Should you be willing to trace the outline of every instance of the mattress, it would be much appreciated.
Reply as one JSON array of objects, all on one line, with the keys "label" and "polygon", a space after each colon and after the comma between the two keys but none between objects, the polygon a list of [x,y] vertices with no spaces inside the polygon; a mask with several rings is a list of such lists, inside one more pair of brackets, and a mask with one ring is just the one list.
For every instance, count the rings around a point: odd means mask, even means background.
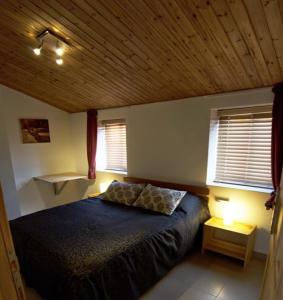
[{"label": "mattress", "polygon": [[209,216],[207,204],[192,194],[187,194],[173,214],[168,216],[141,209],[104,201],[98,198],[92,198],[38,212],[10,221],[11,230],[22,273],[28,286],[35,288],[44,299],[69,299],[90,299],[133,300],[138,298],[157,281],[165,275],[178,261],[184,257],[193,245],[200,226]]}]

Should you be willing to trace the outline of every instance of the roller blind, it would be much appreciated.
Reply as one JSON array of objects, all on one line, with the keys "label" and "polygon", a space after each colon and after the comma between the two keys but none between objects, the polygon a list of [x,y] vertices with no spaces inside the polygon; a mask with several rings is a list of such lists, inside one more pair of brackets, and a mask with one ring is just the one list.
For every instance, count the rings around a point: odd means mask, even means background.
[{"label": "roller blind", "polygon": [[271,139],[272,115],[270,106],[265,107],[248,108],[231,110],[222,110],[218,112],[218,135],[215,180],[215,182],[266,188],[272,187],[271,174]]},{"label": "roller blind", "polygon": [[104,131],[106,159],[106,169],[110,170],[123,171],[127,171],[127,158],[126,135],[126,124],[125,120],[113,120],[109,121],[101,121],[102,127],[100,128]]}]

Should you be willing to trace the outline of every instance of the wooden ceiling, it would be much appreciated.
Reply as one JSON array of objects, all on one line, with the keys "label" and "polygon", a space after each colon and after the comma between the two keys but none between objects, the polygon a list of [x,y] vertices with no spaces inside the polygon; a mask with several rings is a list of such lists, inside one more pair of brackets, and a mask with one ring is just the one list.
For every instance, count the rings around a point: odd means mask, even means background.
[{"label": "wooden ceiling", "polygon": [[[69,112],[85,111],[90,108],[106,108],[177,99],[208,94],[267,86],[283,80],[283,1],[279,0],[100,0],[0,0],[1,5],[0,16],[0,83],[34,97]],[[55,64],[54,54],[46,49],[39,58],[33,54],[32,49],[36,44],[36,35],[48,27],[69,39],[71,45],[64,57],[64,63],[61,67]]]}]

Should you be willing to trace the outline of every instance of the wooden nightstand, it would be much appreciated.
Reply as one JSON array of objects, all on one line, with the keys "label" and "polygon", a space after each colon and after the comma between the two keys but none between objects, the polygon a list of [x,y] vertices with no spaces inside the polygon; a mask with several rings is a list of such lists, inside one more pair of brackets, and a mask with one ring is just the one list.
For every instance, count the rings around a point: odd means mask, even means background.
[{"label": "wooden nightstand", "polygon": [[[210,250],[216,252],[236,258],[244,261],[244,268],[251,258],[253,252],[255,236],[255,232],[256,226],[244,224],[235,221],[232,225],[225,225],[222,218],[213,217],[204,223],[204,228],[202,249],[202,253],[206,250]],[[228,240],[222,238],[221,232],[223,236],[230,237]],[[239,239],[240,243],[234,242]]]},{"label": "wooden nightstand", "polygon": [[89,193],[87,197],[90,198],[97,197],[102,194],[98,192],[96,193],[90,194]]}]

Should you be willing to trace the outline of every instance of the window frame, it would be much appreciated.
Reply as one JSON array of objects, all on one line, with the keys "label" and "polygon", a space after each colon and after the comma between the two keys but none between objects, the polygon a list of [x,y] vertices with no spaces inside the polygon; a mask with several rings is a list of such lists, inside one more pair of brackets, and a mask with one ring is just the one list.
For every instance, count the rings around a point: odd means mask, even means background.
[{"label": "window frame", "polygon": [[223,110],[237,109],[254,108],[258,108],[268,106],[272,106],[272,104],[268,103],[267,104],[236,107],[216,108],[211,109],[210,118],[209,138],[208,149],[207,173],[206,183],[210,186],[217,186],[226,188],[230,188],[242,190],[246,190],[266,193],[270,193],[273,189],[272,187],[260,187],[249,185],[238,184],[221,182],[215,182],[216,168],[217,153],[218,139],[218,126],[219,118],[218,111]]}]

